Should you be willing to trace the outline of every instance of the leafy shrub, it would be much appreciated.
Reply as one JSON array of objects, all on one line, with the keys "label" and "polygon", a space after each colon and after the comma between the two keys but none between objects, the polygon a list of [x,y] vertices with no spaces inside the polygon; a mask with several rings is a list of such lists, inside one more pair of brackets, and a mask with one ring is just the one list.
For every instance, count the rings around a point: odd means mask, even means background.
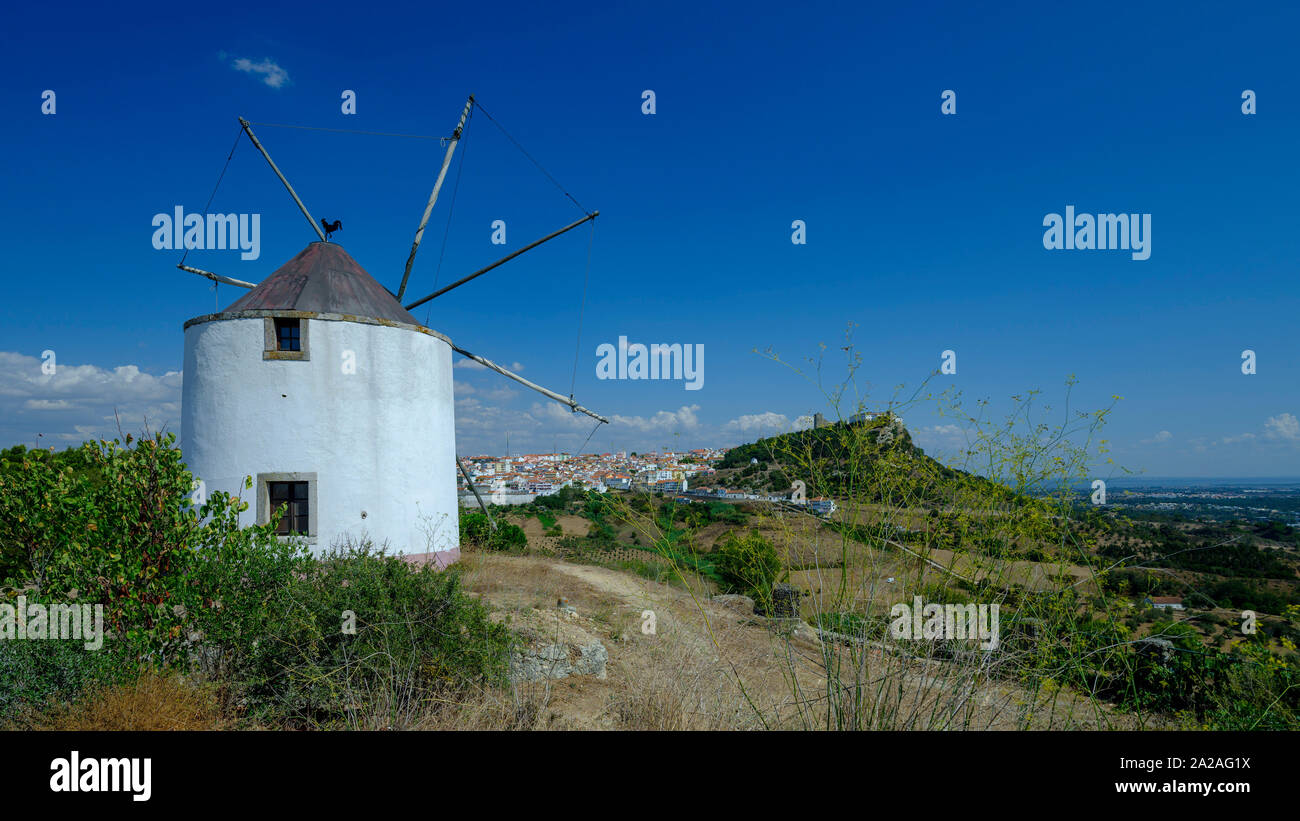
[{"label": "leafy shrub", "polygon": [[495,532],[486,514],[481,513],[462,513],[460,517],[460,541],[463,546],[471,546],[489,550],[522,551],[527,547],[527,537],[523,530],[516,525],[501,520],[497,521]]},{"label": "leafy shrub", "polygon": [[463,592],[459,575],[364,548],[352,553],[333,553],[313,562],[307,573],[291,585],[286,607],[257,646],[255,672],[244,681],[242,693],[255,717],[300,727],[401,727],[449,691],[504,682],[511,636],[504,626],[491,622],[483,605]]},{"label": "leafy shrub", "polygon": [[[240,528],[239,513],[248,507],[239,497],[213,491],[205,500],[190,497],[194,484],[169,434],[139,441],[85,443],[73,458],[11,452],[0,468],[0,590],[25,590],[29,599],[103,605],[106,639],[101,650],[87,651],[79,641],[0,641],[0,715],[41,717],[60,726],[109,727],[150,692],[195,693],[177,691],[169,672],[198,670],[214,681],[229,705],[240,705],[255,718],[297,726],[394,726],[450,689],[503,682],[511,634],[489,620],[483,606],[462,592],[458,576],[367,549],[312,559],[300,540],[279,540],[270,524]],[[463,538],[485,538],[493,549],[515,549],[527,544],[522,529],[504,524],[493,532],[482,513],[461,518]],[[203,726],[215,716],[188,695],[178,701],[179,726]],[[347,610],[355,616],[356,632],[345,632]]]},{"label": "leafy shrub", "polygon": [[[65,460],[29,457],[0,471],[0,551],[9,570],[4,583],[12,588],[30,588],[47,597],[77,596],[79,602],[104,605],[105,627],[123,642],[129,656],[161,664],[186,663],[190,633],[206,628],[217,630],[233,618],[243,619],[256,611],[269,584],[254,565],[264,562],[277,569],[282,580],[296,559],[298,549],[277,540],[271,524],[240,529],[237,518],[247,503],[229,494],[214,491],[206,500],[193,498],[194,480],[184,466],[172,434],[158,434],[132,445],[132,440],[87,442],[78,450],[76,466]],[[232,605],[239,615],[228,609],[205,618],[205,611],[222,610],[223,605]],[[237,587],[250,588],[249,596],[241,597]]]},{"label": "leafy shrub", "polygon": [[768,611],[772,602],[772,588],[781,576],[782,564],[773,546],[755,530],[746,535],[729,537],[712,556],[714,571],[721,580],[725,592],[749,595],[764,612]]},{"label": "leafy shrub", "polygon": [[191,643],[185,656],[172,660],[180,668],[197,667],[209,676],[222,680],[241,677],[255,653],[255,645],[285,608],[294,580],[303,576],[313,565],[305,544],[298,540],[280,541],[254,527],[239,529],[234,518],[217,518],[202,531],[187,574],[188,586],[178,598],[186,602],[184,630]]},{"label": "leafy shrub", "polygon": [[82,641],[68,640],[0,640],[0,716],[11,722],[18,722],[26,715],[43,710],[54,703],[65,703],[79,699],[104,687],[129,681],[136,676],[136,667],[120,641],[106,641],[98,650],[86,650]]}]

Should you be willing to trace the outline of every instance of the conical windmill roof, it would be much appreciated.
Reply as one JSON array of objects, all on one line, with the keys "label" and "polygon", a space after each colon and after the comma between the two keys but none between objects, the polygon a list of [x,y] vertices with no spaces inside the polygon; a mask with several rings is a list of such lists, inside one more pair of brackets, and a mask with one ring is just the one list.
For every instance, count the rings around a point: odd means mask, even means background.
[{"label": "conical windmill roof", "polygon": [[419,322],[401,306],[397,299],[360,266],[341,246],[331,242],[315,241],[226,309],[224,313],[260,310],[278,310],[333,314],[420,326]]}]

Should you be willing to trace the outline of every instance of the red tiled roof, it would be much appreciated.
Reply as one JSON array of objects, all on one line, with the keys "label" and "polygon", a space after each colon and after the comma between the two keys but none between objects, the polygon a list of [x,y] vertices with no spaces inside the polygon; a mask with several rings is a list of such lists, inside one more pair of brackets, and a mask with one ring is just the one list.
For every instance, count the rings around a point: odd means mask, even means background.
[{"label": "red tiled roof", "polygon": [[381,285],[338,245],[330,242],[313,242],[225,310],[229,312],[248,310],[283,310],[340,314],[418,325],[418,321],[399,304],[395,297]]}]

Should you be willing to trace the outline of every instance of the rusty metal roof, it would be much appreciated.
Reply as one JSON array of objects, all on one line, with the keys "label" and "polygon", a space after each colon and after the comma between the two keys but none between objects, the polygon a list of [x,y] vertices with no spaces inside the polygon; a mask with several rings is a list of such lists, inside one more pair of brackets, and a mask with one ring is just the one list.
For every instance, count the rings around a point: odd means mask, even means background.
[{"label": "rusty metal roof", "polygon": [[349,315],[416,325],[421,324],[401,306],[394,296],[382,286],[336,243],[316,241],[311,244],[225,310],[229,312],[252,310],[285,310]]}]

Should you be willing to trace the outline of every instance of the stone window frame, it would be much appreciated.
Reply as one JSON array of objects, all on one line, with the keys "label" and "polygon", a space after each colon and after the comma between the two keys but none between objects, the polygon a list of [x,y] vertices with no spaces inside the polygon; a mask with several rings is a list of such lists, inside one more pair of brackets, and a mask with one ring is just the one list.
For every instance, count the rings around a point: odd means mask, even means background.
[{"label": "stone window frame", "polygon": [[318,484],[316,472],[266,472],[257,474],[255,478],[256,490],[256,520],[258,524],[269,524],[271,516],[269,482],[299,482],[304,481],[308,483],[308,533],[283,536],[277,536],[282,541],[297,538],[304,538],[308,544],[316,544],[318,535]]},{"label": "stone window frame", "polygon": [[[264,317],[264,341],[263,360],[281,360],[310,361],[309,336],[310,320],[304,317],[287,315],[269,316]],[[297,319],[299,323],[299,335],[300,351],[288,351],[280,350],[276,323],[276,319]]]}]

